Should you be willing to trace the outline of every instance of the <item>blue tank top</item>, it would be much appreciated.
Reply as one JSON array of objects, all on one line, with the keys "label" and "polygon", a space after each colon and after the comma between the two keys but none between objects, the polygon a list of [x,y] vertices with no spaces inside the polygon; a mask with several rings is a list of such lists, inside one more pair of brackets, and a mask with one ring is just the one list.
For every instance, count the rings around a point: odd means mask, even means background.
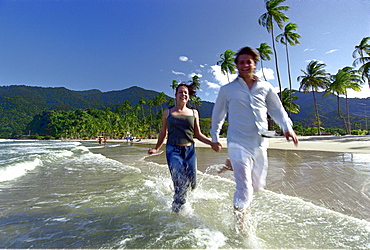
[{"label": "blue tank top", "polygon": [[168,115],[167,119],[168,127],[168,135],[167,144],[172,145],[186,144],[190,143],[194,143],[193,137],[194,131],[194,123],[195,119],[194,112],[193,110],[193,116],[177,115],[172,115],[170,109],[168,109]]}]

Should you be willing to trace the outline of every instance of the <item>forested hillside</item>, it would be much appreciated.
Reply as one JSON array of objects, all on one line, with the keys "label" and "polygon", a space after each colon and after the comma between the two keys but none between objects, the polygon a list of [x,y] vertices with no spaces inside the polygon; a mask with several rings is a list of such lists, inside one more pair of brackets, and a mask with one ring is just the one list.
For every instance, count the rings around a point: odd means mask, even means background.
[{"label": "forested hillside", "polygon": [[[30,133],[30,128],[36,132],[41,125],[36,123],[37,119],[41,120],[50,115],[44,111],[71,111],[81,109],[94,109],[105,110],[108,108],[114,112],[120,112],[125,114],[129,111],[134,112],[140,118],[151,115],[152,120],[157,119],[159,110],[168,106],[172,98],[156,91],[148,90],[135,86],[118,91],[102,92],[98,90],[74,91],[62,87],[58,88],[46,88],[15,85],[13,86],[4,86],[0,87],[0,138],[9,138]],[[343,128],[343,121],[338,117],[337,101],[337,97],[332,95],[322,97],[322,93],[317,93],[316,95],[319,111],[319,115],[324,128],[336,127]],[[312,92],[306,94],[299,92],[294,93],[299,98],[294,102],[300,105],[300,113],[291,115],[292,119],[295,124],[300,124],[304,127],[313,127],[315,119],[315,112]],[[370,107],[370,98],[364,99],[353,98],[348,100],[348,105],[353,129],[366,129],[367,119],[369,111],[366,107]],[[199,111],[201,118],[210,118],[212,113],[213,103],[209,102],[202,102],[202,105],[196,107]],[[346,116],[346,102],[345,98],[340,98],[340,110],[342,116]],[[160,95],[164,100],[157,102]],[[87,113],[99,113],[91,110]],[[144,104],[139,102],[144,99]]]},{"label": "forested hillside", "polygon": [[[318,92],[316,96],[320,119],[324,128],[338,127],[342,128],[344,127],[343,122],[338,115],[338,103],[337,96],[331,95],[323,97],[324,92]],[[300,105],[300,112],[297,114],[292,114],[291,117],[294,123],[301,124],[305,127],[313,126],[315,119],[315,114],[313,93],[307,93],[297,92],[293,95],[297,96],[298,100],[294,102]],[[367,116],[370,114],[370,98],[363,99],[357,98],[348,98],[348,107],[353,130],[354,129],[366,129]],[[347,117],[346,104],[346,99],[341,97],[339,99],[341,116]]]},{"label": "forested hillside", "polygon": [[[44,111],[59,110],[72,110],[93,108],[94,109],[104,109],[109,108],[113,110],[121,106],[126,105],[133,107],[138,105],[141,98],[147,103],[142,106],[145,111],[139,114],[149,115],[150,103],[149,101],[153,101],[154,106],[156,97],[161,94],[165,97],[164,102],[159,106],[166,107],[166,102],[173,98],[155,91],[149,90],[134,86],[123,90],[118,91],[102,92],[98,90],[74,91],[62,87],[58,88],[52,88],[34,87],[19,85],[14,85],[10,86],[0,86],[0,138],[9,138],[29,133],[26,129],[28,124],[33,120],[36,115],[41,115]],[[213,104],[209,102],[203,102],[202,107],[197,107],[201,117],[210,117]],[[152,110],[157,110],[156,104]]]}]

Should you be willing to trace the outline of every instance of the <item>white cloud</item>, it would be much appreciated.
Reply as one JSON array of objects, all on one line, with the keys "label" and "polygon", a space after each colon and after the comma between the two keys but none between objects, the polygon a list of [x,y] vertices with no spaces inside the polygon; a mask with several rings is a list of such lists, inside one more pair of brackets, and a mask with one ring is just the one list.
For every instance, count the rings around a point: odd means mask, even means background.
[{"label": "white cloud", "polygon": [[202,74],[192,73],[187,76],[190,78],[191,78],[196,75],[200,78],[202,77]]},{"label": "white cloud", "polygon": [[173,70],[172,69],[172,73],[176,75],[184,75],[185,77],[185,73],[181,72],[177,72]]},{"label": "white cloud", "polygon": [[338,49],[332,49],[332,50],[325,52],[325,54],[329,54],[339,51]]},{"label": "white cloud", "polygon": [[326,64],[324,62],[316,59],[313,59],[309,60],[305,60],[306,63],[310,63],[312,61],[317,61],[322,64]]},{"label": "white cloud", "polygon": [[[223,85],[227,84],[229,82],[226,74],[225,76],[221,71],[221,66],[217,65],[212,65],[211,68],[210,72],[213,74],[214,78],[218,83],[218,84],[222,86]],[[237,74],[229,74],[229,77],[230,81],[234,80],[236,78]]]},{"label": "white cloud", "polygon": [[366,98],[370,97],[370,89],[368,85],[369,84],[365,84],[362,86],[362,90],[358,92],[350,89],[348,89],[348,97],[351,98]]},{"label": "white cloud", "polygon": [[181,56],[180,55],[179,60],[185,62],[189,61],[189,58],[185,56]]},{"label": "white cloud", "polygon": [[312,51],[316,50],[311,48],[306,48],[306,50],[305,48],[303,52]]},{"label": "white cloud", "polygon": [[267,81],[275,79],[274,74],[274,73],[273,69],[267,68],[263,68],[263,72],[262,71],[262,69],[258,70],[256,73],[256,75],[260,78],[264,80],[263,74],[264,73],[265,76]]},{"label": "white cloud", "polygon": [[209,88],[214,89],[218,89],[222,86],[220,85],[219,84],[207,81],[205,81],[205,82],[208,87]]}]

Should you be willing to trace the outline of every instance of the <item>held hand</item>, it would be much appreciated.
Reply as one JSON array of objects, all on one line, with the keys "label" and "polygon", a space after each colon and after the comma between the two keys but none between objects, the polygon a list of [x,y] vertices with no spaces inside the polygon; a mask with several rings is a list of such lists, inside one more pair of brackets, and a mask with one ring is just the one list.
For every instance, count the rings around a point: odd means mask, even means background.
[{"label": "held hand", "polygon": [[285,132],[284,134],[287,140],[288,140],[289,142],[291,137],[295,146],[298,146],[298,139],[294,131],[288,131],[290,132]]},{"label": "held hand", "polygon": [[222,145],[220,142],[212,142],[211,146],[214,151],[219,152],[221,151]]},{"label": "held hand", "polygon": [[151,148],[153,149],[149,149],[148,152],[148,154],[154,154],[158,152],[158,150]]}]

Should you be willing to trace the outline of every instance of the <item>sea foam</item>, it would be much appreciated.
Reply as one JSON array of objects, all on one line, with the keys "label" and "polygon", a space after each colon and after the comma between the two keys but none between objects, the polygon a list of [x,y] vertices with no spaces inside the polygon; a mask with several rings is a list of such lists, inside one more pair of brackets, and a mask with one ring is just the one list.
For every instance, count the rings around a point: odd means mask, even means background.
[{"label": "sea foam", "polygon": [[0,182],[9,181],[17,178],[27,173],[27,171],[32,171],[30,170],[36,169],[34,168],[43,164],[43,162],[38,158],[37,158],[32,161],[27,161],[13,164],[6,167],[2,169],[0,169]]}]

